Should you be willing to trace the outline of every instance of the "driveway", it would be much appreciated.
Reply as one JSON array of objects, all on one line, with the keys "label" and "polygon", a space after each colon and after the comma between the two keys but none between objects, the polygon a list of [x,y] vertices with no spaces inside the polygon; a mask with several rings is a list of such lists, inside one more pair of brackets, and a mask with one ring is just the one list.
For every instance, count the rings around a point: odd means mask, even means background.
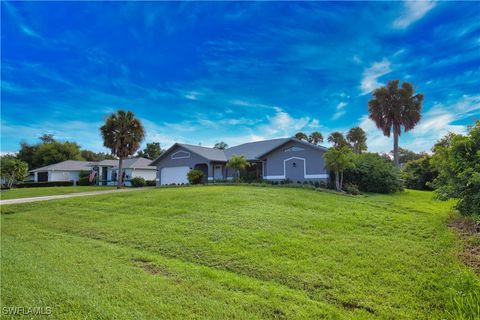
[{"label": "driveway", "polygon": [[29,203],[32,202],[44,201],[60,199],[79,197],[100,195],[105,194],[114,193],[131,192],[145,190],[149,189],[153,189],[155,187],[145,187],[143,188],[137,188],[119,189],[99,191],[95,191],[75,193],[62,195],[43,196],[26,198],[11,199],[5,200],[0,200],[0,205],[11,204]]}]

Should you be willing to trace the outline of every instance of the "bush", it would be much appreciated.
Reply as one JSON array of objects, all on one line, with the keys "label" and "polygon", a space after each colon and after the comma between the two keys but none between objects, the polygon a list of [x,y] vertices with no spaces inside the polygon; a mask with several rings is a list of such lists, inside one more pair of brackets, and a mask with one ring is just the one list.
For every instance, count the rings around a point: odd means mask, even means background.
[{"label": "bush", "polygon": [[349,183],[348,183],[344,185],[344,189],[346,193],[353,195],[360,195],[361,193],[357,185]]},{"label": "bush", "polygon": [[146,184],[146,182],[144,178],[140,177],[135,177],[130,180],[132,187],[136,187],[134,188],[140,187],[144,187]]},{"label": "bush", "polygon": [[16,185],[16,188],[22,188],[41,187],[45,187],[64,186],[73,186],[73,181],[54,181],[50,182],[27,182]]},{"label": "bush", "polygon": [[363,192],[387,193],[391,193],[403,190],[403,183],[400,176],[400,172],[392,162],[386,160],[380,155],[373,153],[365,153],[354,156],[354,160],[355,167],[345,171],[344,176],[345,174],[344,182],[356,185]]},{"label": "bush", "polygon": [[200,170],[197,170],[193,169],[188,172],[187,177],[190,184],[198,184],[202,183],[204,176],[204,172]]},{"label": "bush", "polygon": [[146,186],[156,186],[156,180],[146,180],[145,183]]},{"label": "bush", "polygon": [[432,166],[431,161],[431,156],[426,155],[419,159],[407,162],[405,166],[402,171],[402,177],[405,183],[406,187],[411,189],[426,190],[431,190],[433,189],[431,184],[438,174],[438,171]]}]

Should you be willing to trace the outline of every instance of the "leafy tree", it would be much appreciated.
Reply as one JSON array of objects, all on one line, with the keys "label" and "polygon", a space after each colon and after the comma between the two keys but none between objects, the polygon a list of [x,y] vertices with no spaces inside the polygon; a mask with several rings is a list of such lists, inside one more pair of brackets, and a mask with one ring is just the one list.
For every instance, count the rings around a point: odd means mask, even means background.
[{"label": "leafy tree", "polygon": [[217,143],[214,146],[215,149],[218,149],[223,150],[227,148],[228,148],[228,144],[222,141]]},{"label": "leafy tree", "polygon": [[328,137],[328,142],[332,143],[334,148],[336,149],[340,149],[349,145],[347,141],[341,132],[332,132]]},{"label": "leafy tree", "polygon": [[312,132],[309,136],[308,138],[308,142],[313,143],[311,144],[318,145],[320,143],[322,143],[324,139],[323,138],[322,134],[319,132]]},{"label": "leafy tree", "polygon": [[340,148],[329,148],[325,155],[324,155],[327,168],[335,174],[335,186],[337,191],[342,191],[343,181],[343,175],[344,171],[354,166],[353,159],[353,154],[349,147],[344,146]]},{"label": "leafy tree", "polygon": [[297,132],[294,137],[299,140],[303,140],[308,141],[309,138],[308,137],[305,133],[301,132]]},{"label": "leafy tree", "polygon": [[89,161],[96,161],[94,162],[105,160],[114,160],[117,158],[116,157],[112,155],[107,153],[99,152],[98,153],[88,150],[81,150],[81,156],[84,160]]},{"label": "leafy tree", "polygon": [[400,89],[398,86],[399,80],[388,81],[387,86],[383,86],[374,90],[372,99],[368,102],[370,117],[375,123],[378,128],[382,130],[385,136],[389,137],[393,130],[394,144],[394,162],[399,167],[398,139],[401,134],[403,126],[405,132],[412,130],[420,120],[421,116],[421,110],[424,96],[421,94],[414,95],[414,90],[412,85],[405,81]]},{"label": "leafy tree", "polygon": [[350,129],[347,135],[347,139],[348,141],[351,145],[354,153],[359,154],[363,151],[366,151],[367,149],[366,141],[367,139],[365,131],[361,128],[359,127],[355,127]]},{"label": "leafy tree", "polygon": [[56,141],[53,134],[48,134],[46,133],[39,137],[39,139],[40,139],[42,143],[51,143]]},{"label": "leafy tree", "polygon": [[17,159],[18,159],[27,163],[29,168],[31,169],[35,169],[41,166],[36,162],[35,157],[39,145],[31,145],[26,142],[21,142],[19,151],[17,154]]},{"label": "leafy tree", "polygon": [[80,151],[80,147],[77,143],[73,142],[63,142],[63,143],[55,141],[55,142],[39,144],[35,153],[34,158],[34,163],[40,167],[56,163],[67,160],[82,160]]},{"label": "leafy tree", "polygon": [[[404,163],[404,164],[410,161],[417,160],[421,158],[427,154],[423,153],[416,153],[413,151],[399,147],[398,150],[399,163],[401,164]],[[394,152],[392,149],[391,154],[395,153]]]},{"label": "leafy tree", "polygon": [[233,169],[235,172],[235,174],[237,181],[240,175],[240,172],[244,170],[250,165],[243,155],[232,155],[232,156],[228,161],[226,165],[229,168]]},{"label": "leafy tree", "polygon": [[4,180],[10,189],[15,181],[22,181],[28,172],[28,166],[26,162],[19,160],[14,156],[10,155],[0,157],[0,172],[2,180]]},{"label": "leafy tree", "polygon": [[151,143],[147,143],[145,148],[137,153],[138,158],[139,157],[143,157],[148,159],[153,160],[159,157],[163,151],[162,150],[159,142],[153,142]]},{"label": "leafy tree", "polygon": [[407,162],[402,171],[402,177],[404,181],[407,188],[422,190],[432,190],[431,184],[438,174],[437,170],[432,166],[431,161],[431,156],[426,154],[419,159]]},{"label": "leafy tree", "polygon": [[469,132],[466,136],[455,134],[442,139],[435,147],[435,152],[432,158],[432,164],[438,170],[438,174],[433,183],[435,190],[436,197],[441,200],[446,200],[452,198],[460,199],[455,207],[464,215],[476,215],[480,214],[480,121],[476,121],[475,125],[470,128]]},{"label": "leafy tree", "polygon": [[145,131],[139,119],[137,119],[131,111],[118,110],[107,117],[104,125],[99,128],[104,141],[104,146],[110,149],[112,154],[116,155],[119,159],[118,182],[117,188],[121,188],[123,185],[123,159],[124,159],[132,155],[138,150],[145,135]]},{"label": "leafy tree", "polygon": [[354,167],[346,170],[344,174],[345,176],[345,183],[356,185],[362,192],[392,193],[403,190],[403,182],[402,182],[399,169],[394,165],[390,158],[374,153],[364,153],[360,154],[356,154],[353,159]]}]

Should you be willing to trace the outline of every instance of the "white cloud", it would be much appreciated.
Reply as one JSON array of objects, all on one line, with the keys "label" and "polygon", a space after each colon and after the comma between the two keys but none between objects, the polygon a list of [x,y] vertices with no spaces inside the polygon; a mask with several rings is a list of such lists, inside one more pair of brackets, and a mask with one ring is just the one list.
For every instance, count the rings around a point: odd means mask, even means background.
[{"label": "white cloud", "polygon": [[436,3],[433,1],[404,1],[404,11],[393,23],[393,27],[399,29],[404,29],[420,19],[436,6]]},{"label": "white cloud", "polygon": [[382,85],[377,81],[380,77],[391,72],[390,63],[387,59],[383,59],[382,61],[376,62],[372,64],[369,68],[365,69],[363,73],[363,77],[361,81],[360,89],[363,95],[370,93],[376,88]]},{"label": "white cloud", "polygon": [[337,111],[332,117],[332,120],[336,120],[340,118],[341,117],[346,114],[346,110],[339,110],[341,111]]}]

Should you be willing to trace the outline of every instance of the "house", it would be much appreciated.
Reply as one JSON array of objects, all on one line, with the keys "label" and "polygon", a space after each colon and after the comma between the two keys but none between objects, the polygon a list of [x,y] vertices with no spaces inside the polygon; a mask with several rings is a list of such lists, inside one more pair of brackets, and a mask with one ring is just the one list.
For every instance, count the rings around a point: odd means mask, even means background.
[{"label": "house", "polygon": [[327,149],[292,137],[247,143],[222,150],[200,146],[176,143],[150,164],[157,168],[157,185],[179,184],[188,183],[187,174],[191,169],[203,170],[205,177],[205,181],[215,181],[232,179],[236,173],[225,166],[227,162],[233,155],[243,155],[250,163],[247,174],[253,175],[259,179],[278,181],[288,179],[295,182],[312,181],[327,181],[328,173],[326,169],[323,156]]},{"label": "house", "polygon": [[[96,180],[98,185],[113,185],[117,183],[118,165],[118,160],[105,160],[97,162],[87,161],[68,160],[29,171],[34,174],[34,182],[61,181],[78,181],[80,177],[80,172],[90,172],[93,170],[97,172],[97,178]],[[123,160],[124,177],[125,185],[129,186],[132,178],[137,177],[141,177],[147,180],[154,180],[156,176],[156,167],[150,166],[151,160],[143,158],[132,158]]]},{"label": "house", "polygon": [[[126,186],[130,186],[130,180],[135,177],[140,177],[146,180],[155,180],[156,176],[156,166],[150,166],[151,160],[139,157],[137,158],[131,158],[123,160],[124,181]],[[119,160],[104,160],[102,161],[93,163],[92,167],[97,171],[98,177],[98,185],[115,185],[118,180],[118,168]]]}]

